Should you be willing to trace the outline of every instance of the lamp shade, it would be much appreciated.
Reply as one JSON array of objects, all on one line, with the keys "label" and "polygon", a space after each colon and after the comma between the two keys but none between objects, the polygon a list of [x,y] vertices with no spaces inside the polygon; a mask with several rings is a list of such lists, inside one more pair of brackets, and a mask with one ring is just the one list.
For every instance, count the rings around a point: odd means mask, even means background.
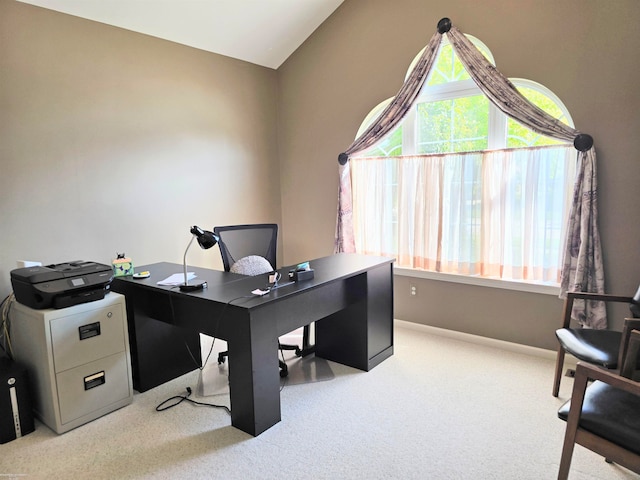
[{"label": "lamp shade", "polygon": [[208,249],[216,245],[219,239],[216,234],[210,231],[203,230],[197,226],[193,226],[190,231],[196,238],[200,247],[204,249]]},{"label": "lamp shade", "polygon": [[180,291],[193,291],[200,290],[206,287],[206,281],[198,281],[190,283],[188,281],[186,256],[190,246],[194,238],[197,240],[201,248],[208,249],[216,245],[219,240],[218,236],[212,232],[204,230],[197,226],[192,226],[190,232],[192,235],[191,239],[185,250],[183,261],[184,280],[184,284],[180,285]]}]

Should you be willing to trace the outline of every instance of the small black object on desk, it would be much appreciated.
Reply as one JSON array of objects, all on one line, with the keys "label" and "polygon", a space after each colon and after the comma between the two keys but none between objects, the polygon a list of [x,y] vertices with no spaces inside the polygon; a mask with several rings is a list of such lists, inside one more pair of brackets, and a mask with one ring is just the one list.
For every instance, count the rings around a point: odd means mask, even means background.
[{"label": "small black object on desk", "polygon": [[289,270],[289,279],[295,282],[309,280],[314,278],[314,269],[301,269],[299,270]]}]

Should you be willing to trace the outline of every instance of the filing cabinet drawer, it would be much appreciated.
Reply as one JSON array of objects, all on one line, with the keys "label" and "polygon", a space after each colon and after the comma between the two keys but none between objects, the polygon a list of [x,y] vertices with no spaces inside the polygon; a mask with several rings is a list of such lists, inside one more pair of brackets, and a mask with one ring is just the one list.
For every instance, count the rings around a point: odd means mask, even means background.
[{"label": "filing cabinet drawer", "polygon": [[125,350],[125,331],[124,310],[120,302],[106,307],[50,320],[51,340],[55,372],[59,373],[82,364],[96,360]]},{"label": "filing cabinet drawer", "polygon": [[57,381],[60,412],[60,420],[62,425],[116,403],[132,395],[130,386],[126,352],[122,352],[99,360],[76,367],[58,374]]}]

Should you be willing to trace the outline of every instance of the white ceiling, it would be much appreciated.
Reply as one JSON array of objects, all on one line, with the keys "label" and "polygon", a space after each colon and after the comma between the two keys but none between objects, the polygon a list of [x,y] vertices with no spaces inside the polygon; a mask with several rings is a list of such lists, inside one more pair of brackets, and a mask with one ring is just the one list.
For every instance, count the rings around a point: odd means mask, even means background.
[{"label": "white ceiling", "polygon": [[344,0],[17,0],[30,4],[160,38],[267,67],[277,69]]}]

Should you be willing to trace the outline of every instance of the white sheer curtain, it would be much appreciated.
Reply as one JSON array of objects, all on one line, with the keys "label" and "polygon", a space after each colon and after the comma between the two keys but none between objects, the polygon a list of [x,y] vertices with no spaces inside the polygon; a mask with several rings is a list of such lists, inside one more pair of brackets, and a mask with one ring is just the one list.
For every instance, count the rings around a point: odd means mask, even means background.
[{"label": "white sheer curtain", "polygon": [[410,156],[389,158],[351,157],[353,173],[354,230],[357,252],[396,257],[397,266],[504,279],[559,283],[564,233],[572,192],[576,152],[572,145],[451,154]]}]

